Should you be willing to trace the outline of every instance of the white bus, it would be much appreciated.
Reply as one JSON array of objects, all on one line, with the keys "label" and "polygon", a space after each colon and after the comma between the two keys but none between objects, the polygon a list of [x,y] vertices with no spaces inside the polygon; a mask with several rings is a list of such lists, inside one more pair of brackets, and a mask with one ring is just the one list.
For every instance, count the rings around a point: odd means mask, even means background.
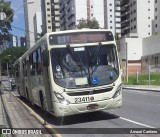
[{"label": "white bus", "polygon": [[56,116],[64,116],[103,110],[117,108],[121,107],[122,103],[122,85],[119,61],[118,56],[117,50],[116,43],[112,34],[110,30],[94,29],[83,29],[81,30],[73,30],[56,32],[48,33],[44,36],[32,47],[14,63],[16,84],[17,90],[21,96],[27,98],[30,102],[39,106],[43,109],[51,113]]}]

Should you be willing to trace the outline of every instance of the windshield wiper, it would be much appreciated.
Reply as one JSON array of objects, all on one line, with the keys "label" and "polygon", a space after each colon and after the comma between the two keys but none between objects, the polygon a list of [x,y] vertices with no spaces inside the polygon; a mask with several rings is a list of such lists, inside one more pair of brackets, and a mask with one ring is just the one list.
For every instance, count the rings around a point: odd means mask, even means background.
[{"label": "windshield wiper", "polygon": [[101,41],[98,45],[96,50],[94,54],[92,59],[91,60],[92,63],[95,61],[99,53],[100,49],[102,45]]},{"label": "windshield wiper", "polygon": [[80,59],[81,58],[77,59],[78,56],[76,56],[74,51],[72,49],[69,44],[67,45],[66,46],[68,51],[72,58],[80,69],[82,75],[82,73],[83,69],[86,74],[87,76],[87,74],[86,70],[82,67],[82,63]]},{"label": "windshield wiper", "polygon": [[98,57],[100,50],[100,49],[102,45],[102,43],[100,41],[95,52],[92,59],[91,60],[92,71],[91,74],[93,74],[95,72],[99,65],[100,60],[98,60],[97,60],[96,65],[93,69],[93,63],[94,63],[96,59],[98,59],[97,57]]},{"label": "windshield wiper", "polygon": [[54,55],[62,71],[63,77],[65,75],[62,65],[62,60],[61,62],[57,55],[55,51],[53,50]]}]

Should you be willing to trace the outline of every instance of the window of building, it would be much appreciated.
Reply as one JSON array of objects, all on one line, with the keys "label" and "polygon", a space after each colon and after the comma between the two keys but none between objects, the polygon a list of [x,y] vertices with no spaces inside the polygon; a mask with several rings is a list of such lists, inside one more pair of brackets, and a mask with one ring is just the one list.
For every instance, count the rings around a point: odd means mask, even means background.
[{"label": "window of building", "polygon": [[110,29],[112,29],[112,26],[110,26]]},{"label": "window of building", "polygon": [[48,29],[51,29],[51,26],[48,26]]},{"label": "window of building", "polygon": [[112,17],[112,15],[109,16]]},{"label": "window of building", "polygon": [[155,16],[155,20],[157,20],[157,16]]},{"label": "window of building", "polygon": [[131,10],[131,14],[132,16],[132,12]]},{"label": "window of building", "polygon": [[157,8],[155,8],[155,11],[157,11]]},{"label": "window of building", "polygon": [[134,1],[133,4],[134,6],[136,3],[136,1]]},{"label": "window of building", "polygon": [[136,25],[135,24],[134,29],[136,29]]},{"label": "window of building", "polygon": [[50,5],[49,1],[48,3],[47,1],[47,5]]},{"label": "window of building", "polygon": [[156,29],[158,25],[159,24],[155,24]]},{"label": "window of building", "polygon": [[111,2],[109,5],[112,6]]},{"label": "window of building", "polygon": [[150,1],[147,2],[150,3]]},{"label": "window of building", "polygon": [[50,11],[50,8],[47,8],[47,11]]},{"label": "window of building", "polygon": [[136,9],[135,8],[134,13],[136,13]]},{"label": "window of building", "polygon": [[150,27],[150,25],[147,26]]},{"label": "window of building", "polygon": [[150,9],[147,10],[150,11]]},{"label": "window of building", "polygon": [[46,15],[49,17],[50,17],[50,14]]},{"label": "window of building", "polygon": [[112,9],[110,9],[110,12],[112,12]]},{"label": "window of building", "polygon": [[130,6],[132,7],[132,2]]},{"label": "window of building", "polygon": [[147,18],[150,19],[150,17]]},{"label": "window of building", "polygon": [[91,8],[93,8],[93,5],[91,5]]},{"label": "window of building", "polygon": [[147,34],[150,35],[150,33]]},{"label": "window of building", "polygon": [[155,3],[157,3],[157,0],[155,0]]},{"label": "window of building", "polygon": [[131,30],[133,30],[133,27],[131,27]]},{"label": "window of building", "polygon": [[136,17],[135,16],[134,21],[136,21]]},{"label": "window of building", "polygon": [[112,21],[109,22],[112,23]]},{"label": "window of building", "polygon": [[133,19],[131,19],[131,22],[133,22]]}]

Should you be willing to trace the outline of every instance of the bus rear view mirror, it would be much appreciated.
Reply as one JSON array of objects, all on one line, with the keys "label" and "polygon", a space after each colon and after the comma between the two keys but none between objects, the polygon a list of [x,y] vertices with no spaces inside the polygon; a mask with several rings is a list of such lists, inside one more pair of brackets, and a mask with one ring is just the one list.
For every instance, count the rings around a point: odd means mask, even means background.
[{"label": "bus rear view mirror", "polygon": [[48,67],[49,65],[49,51],[48,50],[44,50],[42,53],[43,65],[44,66]]}]

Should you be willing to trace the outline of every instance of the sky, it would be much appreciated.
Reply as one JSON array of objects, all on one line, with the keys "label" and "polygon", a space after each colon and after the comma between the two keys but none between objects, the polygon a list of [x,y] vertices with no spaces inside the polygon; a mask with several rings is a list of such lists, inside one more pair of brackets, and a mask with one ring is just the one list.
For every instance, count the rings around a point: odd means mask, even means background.
[{"label": "sky", "polygon": [[[11,34],[12,34],[18,37],[18,40],[23,34],[23,36],[25,35],[25,31],[24,30],[20,30],[25,28],[24,17],[24,11],[23,4],[23,0],[10,0],[11,2],[11,6],[14,11],[14,21],[12,22],[12,26],[15,26],[13,27],[12,28]],[[16,29],[18,28],[22,28],[20,29]],[[17,28],[13,28],[16,27],[17,27]]]}]

